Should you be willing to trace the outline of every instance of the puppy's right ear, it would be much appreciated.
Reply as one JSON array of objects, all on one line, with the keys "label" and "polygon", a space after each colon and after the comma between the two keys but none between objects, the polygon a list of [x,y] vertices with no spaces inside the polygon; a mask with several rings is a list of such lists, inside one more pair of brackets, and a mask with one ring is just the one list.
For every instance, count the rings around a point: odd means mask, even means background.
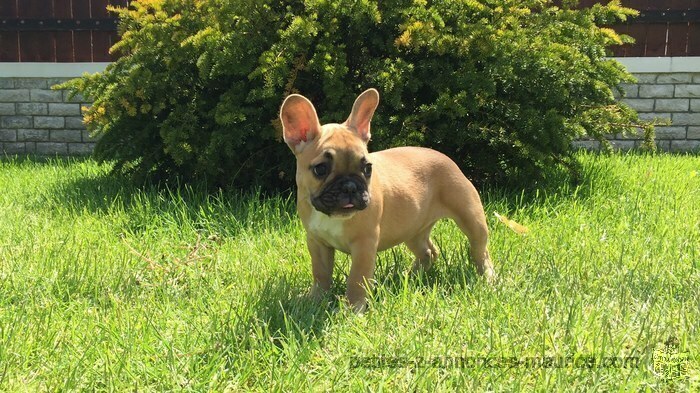
[{"label": "puppy's right ear", "polygon": [[295,154],[299,154],[307,144],[317,138],[320,134],[321,127],[313,104],[306,97],[296,94],[292,94],[287,97],[283,103],[280,112],[280,118],[283,128],[283,134],[284,140],[290,148]]}]

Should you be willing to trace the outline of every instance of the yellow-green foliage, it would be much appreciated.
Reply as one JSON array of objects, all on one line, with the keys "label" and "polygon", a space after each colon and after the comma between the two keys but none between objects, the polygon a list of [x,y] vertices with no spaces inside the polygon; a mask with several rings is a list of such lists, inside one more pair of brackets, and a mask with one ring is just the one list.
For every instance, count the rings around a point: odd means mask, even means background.
[{"label": "yellow-green foliage", "polygon": [[633,79],[616,61],[606,59],[606,48],[630,39],[600,26],[635,15],[635,11],[620,6],[619,1],[583,10],[571,10],[567,1],[561,8],[546,0],[357,1],[353,0],[143,0],[131,2],[130,9],[114,9],[120,18],[121,40],[111,49],[122,56],[103,73],[74,80],[67,86],[96,100],[86,116],[90,130],[101,137],[96,152],[99,159],[116,161],[118,169],[140,174],[190,179],[205,177],[219,185],[285,187],[293,181],[293,158],[281,141],[275,118],[284,95],[297,91],[312,99],[324,121],[344,121],[355,95],[367,87],[378,87],[383,100],[373,122],[372,150],[403,144],[419,144],[439,149],[457,160],[467,173],[478,180],[529,179],[557,163],[570,162],[570,143],[574,138],[630,131],[638,123],[635,111],[613,99],[615,86]]}]

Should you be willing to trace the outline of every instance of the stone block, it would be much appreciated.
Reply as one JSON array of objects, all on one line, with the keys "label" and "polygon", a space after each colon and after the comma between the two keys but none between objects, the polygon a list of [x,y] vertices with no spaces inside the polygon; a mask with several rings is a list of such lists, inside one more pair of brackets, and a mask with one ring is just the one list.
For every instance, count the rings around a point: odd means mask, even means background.
[{"label": "stone block", "polygon": [[693,152],[700,151],[700,140],[671,140],[670,143],[670,152]]},{"label": "stone block", "polygon": [[78,103],[86,102],[87,100],[81,94],[77,93],[71,98],[70,97],[70,91],[68,90],[62,90],[63,94],[63,101],[65,102]]},{"label": "stone block", "polygon": [[71,129],[85,129],[85,125],[83,124],[83,120],[82,116],[68,116],[70,117],[65,117],[65,127]]},{"label": "stone block", "polygon": [[628,105],[634,109],[639,112],[652,112],[654,109],[654,99],[637,99],[639,98],[634,99],[624,98],[626,99],[621,99],[621,103],[622,102]]},{"label": "stone block", "polygon": [[15,104],[13,103],[0,103],[0,115],[15,115],[16,113],[15,108]]},{"label": "stone block", "polygon": [[672,119],[673,125],[700,125],[700,113],[673,113]]},{"label": "stone block", "polygon": [[591,140],[577,140],[572,142],[572,147],[575,149],[582,149],[592,151],[596,151],[600,149],[600,143],[599,141]]},{"label": "stone block", "polygon": [[93,152],[95,145],[94,143],[68,143],[69,154],[82,155],[89,155]]},{"label": "stone block", "polygon": [[14,83],[14,88],[37,89],[45,89],[48,87],[46,78],[15,78]]},{"label": "stone block", "polygon": [[0,142],[16,142],[17,140],[17,130],[11,129],[0,129]]},{"label": "stone block", "polygon": [[4,154],[23,154],[27,153],[26,146],[27,145],[23,142],[9,142],[4,143],[0,143],[1,146]]},{"label": "stone block", "polygon": [[32,102],[28,103],[18,103],[16,108],[17,114],[24,115],[44,115],[48,114],[48,109],[46,103],[37,103]]},{"label": "stone block", "polygon": [[618,94],[616,89],[613,89],[614,96],[617,98],[621,97],[630,98],[634,98],[638,97],[639,87],[637,84],[622,84],[619,86],[622,91],[622,96]]},{"label": "stone block", "polygon": [[49,115],[60,116],[72,116],[81,114],[80,109],[80,104],[76,103],[49,103],[48,106]]},{"label": "stone block", "polygon": [[32,118],[28,116],[0,116],[0,128],[9,128],[13,129],[26,128],[32,128]]},{"label": "stone block", "polygon": [[28,92],[30,92],[31,102],[62,102],[62,93],[60,90],[54,91],[56,90],[32,89]]},{"label": "stone block", "polygon": [[671,122],[671,117],[672,117],[671,113],[661,113],[653,112],[651,113],[639,113],[639,118],[640,120],[651,121],[656,121]]},{"label": "stone block", "polygon": [[634,149],[636,146],[636,141],[634,140],[610,140],[611,145],[614,150],[619,150],[626,151]]},{"label": "stone block", "polygon": [[623,134],[618,134],[618,138],[616,139],[643,139],[644,135],[644,130],[643,130],[639,128],[634,128],[633,130],[627,133]]},{"label": "stone block", "polygon": [[690,111],[693,112],[700,112],[700,99],[690,99]]},{"label": "stone block", "polygon": [[43,155],[64,155],[68,154],[68,143],[44,142],[36,142],[36,153]]},{"label": "stone block", "polygon": [[50,129],[65,128],[65,121],[64,117],[44,116],[34,116],[34,128],[45,128]]},{"label": "stone block", "polygon": [[675,86],[675,97],[686,98],[700,98],[700,84],[680,84]]},{"label": "stone block", "polygon": [[687,112],[689,109],[689,104],[690,100],[682,98],[675,98],[671,99],[655,99],[655,111],[660,112]]},{"label": "stone block", "polygon": [[667,83],[675,84],[682,83],[692,83],[692,73],[665,73],[657,75],[656,83],[662,84]]},{"label": "stone block", "polygon": [[644,73],[642,74],[633,74],[636,79],[638,84],[652,84],[656,83],[656,79],[658,74],[654,73]]},{"label": "stone block", "polygon": [[21,129],[17,131],[17,140],[24,142],[49,141],[49,130],[29,129]]},{"label": "stone block", "polygon": [[51,88],[56,85],[64,83],[67,81],[73,79],[71,78],[66,78],[54,77],[52,78],[47,78],[47,84],[48,88]]},{"label": "stone block", "polygon": [[673,97],[674,91],[674,85],[668,84],[661,85],[659,84],[652,85],[640,85],[639,92],[639,97],[644,98],[669,98]]},{"label": "stone block", "polygon": [[661,151],[670,151],[670,145],[671,141],[669,140],[657,140],[656,143],[657,149]]},{"label": "stone block", "polygon": [[687,132],[687,139],[700,139],[700,126],[689,126]]},{"label": "stone block", "polygon": [[0,89],[13,89],[14,87],[14,80],[11,78],[0,77]]},{"label": "stone block", "polygon": [[682,126],[660,126],[655,128],[656,139],[684,139],[686,136],[686,127]]},{"label": "stone block", "polygon": [[82,142],[81,130],[60,129],[62,130],[50,130],[50,141],[55,142]]},{"label": "stone block", "polygon": [[30,101],[30,90],[26,89],[0,89],[0,102],[25,102]]}]

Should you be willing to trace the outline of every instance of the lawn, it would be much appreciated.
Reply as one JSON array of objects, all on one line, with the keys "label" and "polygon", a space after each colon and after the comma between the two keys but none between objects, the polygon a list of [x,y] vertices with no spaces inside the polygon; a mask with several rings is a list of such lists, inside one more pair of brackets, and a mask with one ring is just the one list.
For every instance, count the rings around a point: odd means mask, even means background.
[{"label": "lawn", "polygon": [[[582,155],[583,181],[576,188],[565,183],[518,195],[489,189],[482,192],[492,234],[490,250],[500,280],[492,287],[479,279],[467,261],[465,240],[452,222],[440,222],[433,234],[442,254],[432,271],[416,278],[407,274],[412,258],[402,246],[379,255],[376,287],[367,314],[355,315],[336,299],[318,304],[305,298],[312,277],[303,232],[290,195],[264,199],[230,193],[208,194],[188,187],[166,190],[136,188],[108,173],[108,167],[89,160],[51,160],[5,159],[0,162],[0,391],[110,390],[285,391],[306,389],[445,390],[462,387],[478,391],[558,390],[623,391],[683,391],[700,389],[700,156]],[[342,255],[336,268],[333,292],[341,296],[350,261]],[[495,211],[529,228],[523,236],[496,219]]]}]

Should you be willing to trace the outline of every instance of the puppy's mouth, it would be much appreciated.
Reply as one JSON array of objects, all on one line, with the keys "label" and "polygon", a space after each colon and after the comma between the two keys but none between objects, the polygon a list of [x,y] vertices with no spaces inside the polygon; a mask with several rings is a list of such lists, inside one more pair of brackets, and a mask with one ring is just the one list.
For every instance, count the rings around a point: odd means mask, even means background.
[{"label": "puppy's mouth", "polygon": [[311,203],[315,209],[327,215],[350,215],[357,211],[364,210],[368,205],[370,201],[370,196],[365,180],[357,176],[343,176],[337,178],[323,189],[318,194],[311,197]]}]

